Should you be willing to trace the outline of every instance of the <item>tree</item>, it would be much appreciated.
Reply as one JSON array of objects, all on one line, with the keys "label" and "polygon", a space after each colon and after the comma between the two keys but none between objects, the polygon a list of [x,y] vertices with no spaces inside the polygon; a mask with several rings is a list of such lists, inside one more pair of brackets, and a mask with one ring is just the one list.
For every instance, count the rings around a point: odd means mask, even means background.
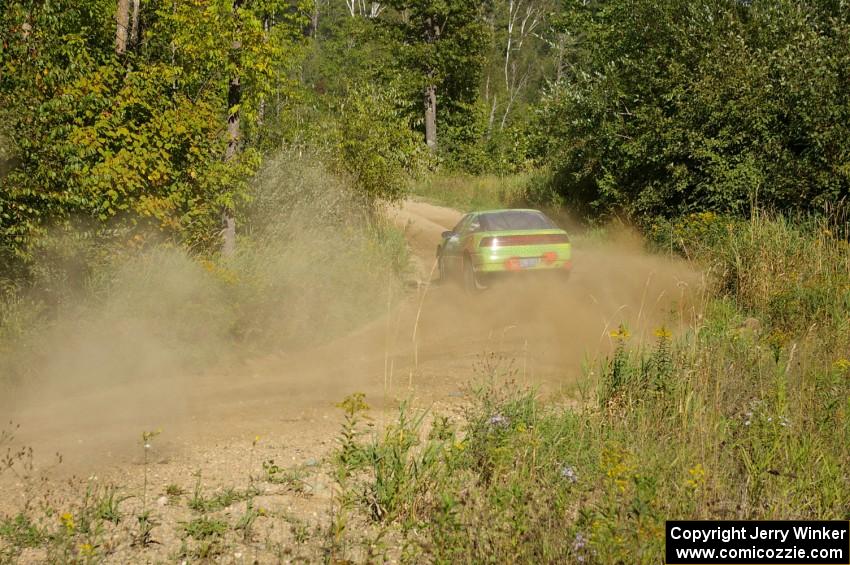
[{"label": "tree", "polygon": [[[274,74],[278,60],[286,60],[301,37],[305,19],[300,7],[284,2],[249,0],[234,13],[232,0],[147,1],[135,29],[145,28],[145,41],[118,56],[115,0],[66,0],[46,3],[11,1],[0,5],[0,125],[20,161],[0,182],[0,245],[25,258],[33,242],[48,226],[81,218],[130,226],[152,226],[197,248],[212,250],[219,245],[221,209],[234,210],[247,196],[247,182],[259,164],[259,153],[248,145],[261,101],[279,82]],[[229,155],[225,124],[237,111],[240,122],[238,141],[244,150]],[[240,96],[237,106],[228,103],[233,76],[239,78]],[[276,13],[276,30],[265,33],[263,13]],[[234,54],[234,40],[238,39],[241,48]]]},{"label": "tree", "polygon": [[417,172],[423,160],[417,145],[415,135],[399,110],[401,106],[398,94],[390,88],[377,88],[371,85],[351,85],[347,96],[336,105],[338,118],[335,139],[338,166],[351,176],[359,194],[371,200],[399,201],[405,194],[410,177]]},{"label": "tree", "polygon": [[399,44],[399,62],[408,73],[410,87],[420,95],[426,144],[434,149],[438,142],[438,99],[443,100],[440,104],[447,114],[457,111],[460,105],[472,103],[476,98],[484,60],[486,29],[481,18],[482,3],[474,0],[393,0],[386,3],[395,9],[395,14],[384,18],[396,31]]},{"label": "tree", "polygon": [[[239,52],[241,48],[241,38],[240,40],[238,29],[232,42],[231,63],[235,68],[229,80],[229,84],[227,96],[228,113],[227,120],[227,133],[228,137],[225,161],[232,161],[238,152],[241,134],[239,106],[241,101],[241,93],[240,78],[238,71]],[[222,255],[226,257],[232,256],[236,247],[236,220],[232,207],[224,206],[222,212],[223,223],[222,238]],[[238,13],[242,4],[242,0],[233,0],[234,19],[238,18]]]},{"label": "tree", "polygon": [[[520,94],[528,84],[530,72],[531,62],[521,60],[524,53],[523,49],[530,40],[534,39],[537,28],[543,23],[545,7],[543,3],[532,0],[508,0],[507,5],[506,37],[505,42],[503,72],[505,88],[507,98],[500,124],[500,130],[504,128],[511,110]],[[495,110],[497,98],[493,95],[493,107]],[[492,117],[495,112],[491,112],[490,127],[492,127]]]},{"label": "tree", "polygon": [[708,209],[730,213],[747,213],[754,204],[782,210],[815,210],[850,196],[850,91],[846,70],[849,60],[850,19],[840,3],[782,1],[745,3],[723,0],[694,3],[683,0],[616,0],[588,3],[577,0],[568,4],[565,20],[582,43],[577,68],[555,86],[545,100],[538,124],[545,158],[555,170],[554,186],[570,203],[596,215],[624,211],[641,222],[658,215],[670,216]]},{"label": "tree", "polygon": [[126,52],[128,40],[128,33],[130,26],[130,0],[118,0],[117,4],[116,19],[116,28],[115,51],[118,56],[122,55]]}]

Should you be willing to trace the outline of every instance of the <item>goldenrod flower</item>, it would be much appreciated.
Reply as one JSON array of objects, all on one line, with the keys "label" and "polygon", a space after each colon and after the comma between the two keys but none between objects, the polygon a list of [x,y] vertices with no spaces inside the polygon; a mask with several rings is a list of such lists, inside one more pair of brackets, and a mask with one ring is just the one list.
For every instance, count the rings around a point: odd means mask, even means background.
[{"label": "goldenrod flower", "polygon": [[625,340],[630,337],[630,333],[626,327],[621,323],[616,331],[612,331],[609,335],[613,338],[620,340]]},{"label": "goldenrod flower", "polygon": [[661,326],[661,327],[656,329],[654,333],[656,337],[665,339],[669,339],[672,335],[672,334],[665,326]]},{"label": "goldenrod flower", "polygon": [[65,528],[68,533],[72,533],[74,531],[75,527],[73,516],[70,512],[65,512],[60,517],[61,522]]},{"label": "goldenrod flower", "polygon": [[692,489],[696,489],[701,486],[704,482],[706,473],[703,465],[700,463],[688,470],[690,478],[685,481],[685,485]]}]

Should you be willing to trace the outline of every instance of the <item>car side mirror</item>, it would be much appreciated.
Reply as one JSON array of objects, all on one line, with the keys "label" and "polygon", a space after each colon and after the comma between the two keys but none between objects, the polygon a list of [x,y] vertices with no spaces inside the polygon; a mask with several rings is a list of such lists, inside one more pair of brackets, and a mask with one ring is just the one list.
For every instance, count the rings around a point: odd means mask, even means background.
[{"label": "car side mirror", "polygon": [[458,234],[456,232],[449,230],[450,231],[446,231],[442,232],[442,238],[445,240],[451,239],[457,237]]}]

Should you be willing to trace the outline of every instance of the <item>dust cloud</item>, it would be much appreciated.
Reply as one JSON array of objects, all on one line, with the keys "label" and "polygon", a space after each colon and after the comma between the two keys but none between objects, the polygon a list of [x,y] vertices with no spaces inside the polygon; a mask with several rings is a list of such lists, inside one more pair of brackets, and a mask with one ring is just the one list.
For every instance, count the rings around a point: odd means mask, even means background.
[{"label": "dust cloud", "polygon": [[[512,361],[521,378],[546,393],[556,393],[570,389],[582,372],[584,363],[610,351],[615,343],[610,334],[623,324],[636,342],[654,338],[654,332],[662,326],[672,331],[688,326],[700,315],[705,277],[686,261],[648,253],[640,236],[625,227],[613,227],[603,241],[578,238],[573,249],[573,271],[569,281],[523,279],[495,286],[470,299],[452,282],[429,286],[417,304],[416,362],[435,377],[429,364],[464,359],[468,364],[483,352],[495,353]],[[409,203],[397,217],[406,224],[418,256],[428,260],[420,262],[420,272],[427,273],[441,231],[459,220],[459,213],[421,203]]]},{"label": "dust cloud", "polygon": [[[111,292],[85,313],[70,312],[31,341],[21,356],[30,365],[26,380],[2,390],[1,417],[21,424],[20,441],[43,453],[63,452],[68,468],[82,472],[108,464],[119,466],[136,459],[141,431],[163,429],[163,453],[176,457],[189,448],[217,445],[262,433],[282,438],[331,436],[336,428],[336,403],[352,392],[364,392],[375,410],[393,410],[399,398],[414,398],[423,403],[451,402],[475,376],[472,367],[481,355],[491,352],[513,360],[519,378],[556,396],[573,386],[586,359],[611,350],[610,332],[624,322],[637,340],[663,325],[675,330],[698,315],[703,276],[684,262],[645,253],[638,237],[625,233],[604,244],[578,240],[574,248],[574,270],[570,281],[505,284],[470,298],[454,285],[432,280],[434,251],[442,231],[453,226],[460,216],[456,211],[413,201],[388,214],[404,230],[415,264],[407,290],[393,285],[387,258],[376,258],[366,239],[348,232],[352,250],[347,256],[315,245],[316,231],[293,248],[293,241],[258,262],[232,265],[232,273],[216,273],[171,249],[148,255],[115,271]],[[220,276],[253,277],[249,284],[221,284]]]}]

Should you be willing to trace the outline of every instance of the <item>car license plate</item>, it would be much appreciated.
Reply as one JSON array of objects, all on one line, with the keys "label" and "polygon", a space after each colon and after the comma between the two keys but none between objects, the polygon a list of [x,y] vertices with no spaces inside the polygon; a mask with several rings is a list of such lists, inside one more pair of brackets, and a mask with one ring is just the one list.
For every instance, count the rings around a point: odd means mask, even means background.
[{"label": "car license plate", "polygon": [[539,259],[537,258],[520,258],[520,268],[525,269],[532,268],[537,266]]}]

